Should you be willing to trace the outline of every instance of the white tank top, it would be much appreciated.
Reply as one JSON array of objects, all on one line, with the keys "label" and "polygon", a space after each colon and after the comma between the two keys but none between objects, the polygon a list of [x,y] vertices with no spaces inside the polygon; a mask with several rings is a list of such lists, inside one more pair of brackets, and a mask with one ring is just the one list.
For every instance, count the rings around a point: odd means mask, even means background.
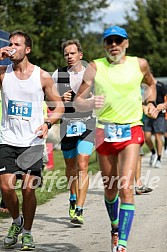
[{"label": "white tank top", "polygon": [[29,78],[25,80],[21,80],[17,78],[13,70],[12,63],[7,68],[2,84],[2,88],[1,92],[2,96],[2,110],[1,133],[2,138],[1,140],[1,144],[6,144],[19,147],[25,147],[43,144],[43,139],[40,139],[35,132],[38,127],[44,122],[43,109],[44,94],[41,83],[40,78],[40,68],[34,65],[34,70]]}]

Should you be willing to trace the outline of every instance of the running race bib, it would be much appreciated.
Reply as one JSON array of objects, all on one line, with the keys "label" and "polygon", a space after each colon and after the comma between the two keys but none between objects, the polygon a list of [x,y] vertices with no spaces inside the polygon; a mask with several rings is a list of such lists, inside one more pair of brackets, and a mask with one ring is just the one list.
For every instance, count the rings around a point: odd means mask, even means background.
[{"label": "running race bib", "polygon": [[80,121],[70,121],[70,122],[67,126],[66,136],[68,137],[79,136],[83,134],[86,130],[86,124],[84,122]]},{"label": "running race bib", "polygon": [[8,103],[8,116],[12,118],[18,118],[18,117],[24,120],[29,120],[32,114],[32,102],[18,101],[13,100],[9,100]]},{"label": "running race bib", "polygon": [[130,124],[120,125],[121,124],[116,124],[112,123],[114,124],[106,124],[104,128],[104,131],[105,137],[104,141],[109,142],[121,142],[126,141],[131,139],[131,133]]}]

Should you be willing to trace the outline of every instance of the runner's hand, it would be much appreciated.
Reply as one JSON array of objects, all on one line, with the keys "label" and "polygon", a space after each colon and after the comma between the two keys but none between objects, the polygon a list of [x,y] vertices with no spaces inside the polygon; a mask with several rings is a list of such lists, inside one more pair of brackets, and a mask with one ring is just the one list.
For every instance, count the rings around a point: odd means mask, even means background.
[{"label": "runner's hand", "polygon": [[47,138],[48,131],[48,127],[46,123],[43,124],[37,128],[37,131],[36,129],[35,133],[39,138]]},{"label": "runner's hand", "polygon": [[8,57],[11,57],[11,54],[12,48],[8,46],[5,47],[1,48],[0,49],[0,60],[3,60]]},{"label": "runner's hand", "polygon": [[68,102],[71,101],[72,97],[72,90],[69,90],[63,94],[62,99],[64,102]]},{"label": "runner's hand", "polygon": [[105,97],[101,95],[102,96],[94,96],[94,109],[99,109],[103,107],[104,105]]},{"label": "runner's hand", "polygon": [[155,119],[157,118],[159,112],[157,108],[151,103],[148,103],[150,104],[146,104],[148,105],[144,107],[144,112],[147,116],[152,118]]}]

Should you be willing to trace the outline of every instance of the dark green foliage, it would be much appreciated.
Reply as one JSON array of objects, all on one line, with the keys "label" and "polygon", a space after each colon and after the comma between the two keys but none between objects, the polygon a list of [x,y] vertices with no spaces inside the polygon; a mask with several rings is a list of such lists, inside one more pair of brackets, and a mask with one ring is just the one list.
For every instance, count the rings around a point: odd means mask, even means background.
[{"label": "dark green foliage", "polygon": [[[74,0],[69,1],[65,0],[1,0],[0,5],[0,9],[1,29],[5,30],[9,32],[17,29],[21,29],[29,33],[33,39],[34,43],[34,47],[30,56],[30,60],[48,71],[54,71],[58,67],[63,65],[64,63],[61,50],[61,43],[67,39],[76,38],[80,39],[83,43],[88,52],[90,41],[85,42],[86,34],[85,27],[93,21],[97,21],[94,18],[96,11],[108,7],[108,0],[82,0],[78,1]],[[89,56],[88,61],[92,58],[94,58],[90,52],[84,56]],[[96,43],[97,39],[92,35],[90,35]],[[99,48],[102,47],[100,43]]]},{"label": "dark green foliage", "polygon": [[167,49],[166,51],[167,41],[167,0],[136,0],[133,10],[133,15],[129,16],[128,13],[126,17],[127,21],[127,29],[129,34],[130,42],[130,46],[128,52],[133,55],[134,54],[140,57],[144,57],[148,60],[151,67],[155,76],[166,76],[167,74],[166,68],[167,62]]},{"label": "dark green foliage", "polygon": [[[105,55],[103,48],[101,36],[102,31],[98,33],[86,32],[86,27],[93,22],[100,22],[100,18],[94,18],[99,15],[101,10],[106,8],[110,4],[117,4],[117,1],[107,0],[82,0],[78,1],[74,0],[69,1],[65,0],[0,0],[0,15],[1,25],[0,29],[10,32],[16,29],[21,29],[29,33],[33,39],[34,43],[34,47],[29,60],[50,72],[65,64],[61,50],[61,43],[67,39],[77,38],[81,41],[84,53],[84,60],[88,61]],[[166,45],[167,47],[167,0],[135,0],[133,8],[126,13],[126,24],[123,24],[129,33],[130,45],[128,50],[128,54],[146,58],[149,62],[155,76],[166,76],[167,54]],[[131,15],[127,13],[132,13]]]}]

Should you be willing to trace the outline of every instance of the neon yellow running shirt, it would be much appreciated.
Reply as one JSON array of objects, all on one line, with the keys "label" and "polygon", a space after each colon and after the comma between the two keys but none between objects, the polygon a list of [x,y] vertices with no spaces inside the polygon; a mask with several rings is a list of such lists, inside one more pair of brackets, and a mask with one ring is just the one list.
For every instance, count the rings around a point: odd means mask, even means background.
[{"label": "neon yellow running shirt", "polygon": [[[132,126],[138,125],[142,125],[141,119],[142,117],[142,107],[141,84],[143,75],[140,69],[137,57],[133,57],[127,56],[126,61],[122,64],[110,64],[105,57],[94,61],[97,68],[95,79],[95,95],[105,95],[105,103],[102,109],[95,110],[98,120],[105,122],[112,122],[120,124],[129,124]],[[98,123],[97,127],[101,127]]]}]

